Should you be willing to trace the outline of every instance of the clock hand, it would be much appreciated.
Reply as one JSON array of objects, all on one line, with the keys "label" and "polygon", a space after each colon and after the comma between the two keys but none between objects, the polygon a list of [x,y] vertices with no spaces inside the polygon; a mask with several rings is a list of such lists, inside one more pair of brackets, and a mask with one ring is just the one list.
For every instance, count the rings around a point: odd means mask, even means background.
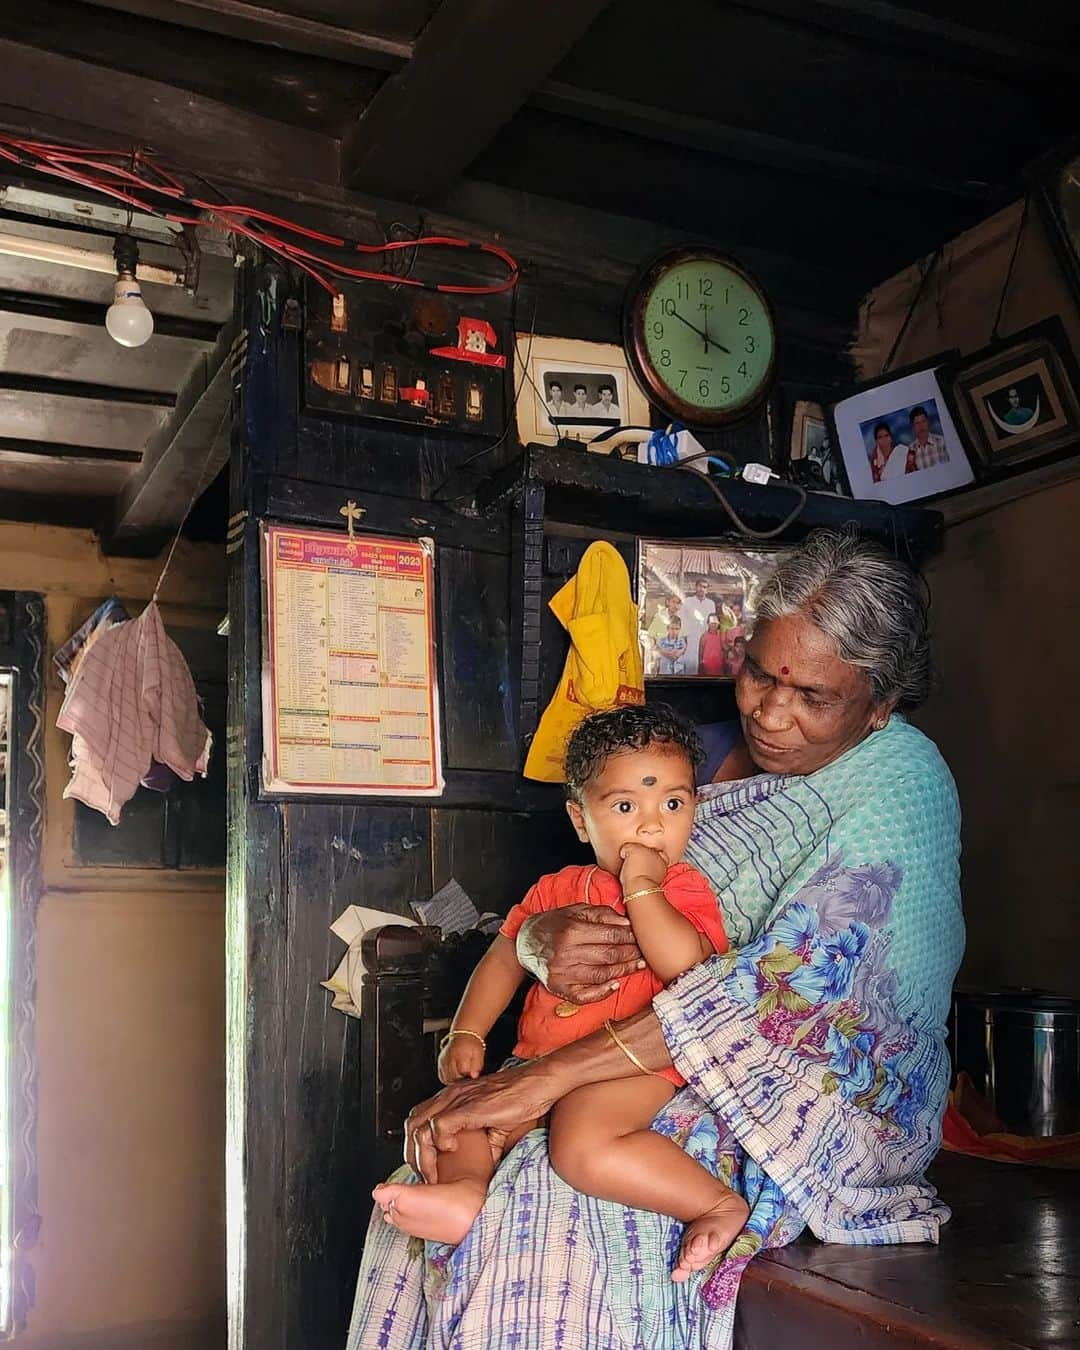
[{"label": "clock hand", "polygon": [[672,310],[673,315],[699,336],[708,341],[707,336],[702,330],[686,320],[678,311]]},{"label": "clock hand", "polygon": [[707,332],[697,327],[684,318],[678,311],[673,310],[672,314],[699,336],[705,340],[706,344],[705,350],[707,354],[708,345],[714,346],[726,354],[731,354],[729,349],[718,342],[715,339],[708,336]]},{"label": "clock hand", "polygon": [[708,319],[706,312],[705,323],[706,355],[709,343],[726,354],[730,354],[730,350],[726,347],[708,335]]}]

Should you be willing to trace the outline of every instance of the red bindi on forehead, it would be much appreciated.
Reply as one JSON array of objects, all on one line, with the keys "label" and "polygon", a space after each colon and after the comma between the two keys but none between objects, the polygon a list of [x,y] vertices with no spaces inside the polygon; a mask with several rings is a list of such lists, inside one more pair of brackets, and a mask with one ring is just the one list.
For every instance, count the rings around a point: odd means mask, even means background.
[{"label": "red bindi on forehead", "polygon": [[790,669],[786,664],[781,667],[780,673],[785,676],[790,675]]}]

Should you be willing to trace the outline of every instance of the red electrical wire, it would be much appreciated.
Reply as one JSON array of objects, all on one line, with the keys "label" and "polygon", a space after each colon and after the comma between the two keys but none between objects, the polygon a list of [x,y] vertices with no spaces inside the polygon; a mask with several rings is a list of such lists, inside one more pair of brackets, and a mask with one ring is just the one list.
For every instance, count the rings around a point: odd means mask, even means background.
[{"label": "red electrical wire", "polygon": [[[366,244],[304,226],[259,208],[224,202],[209,202],[187,194],[181,181],[143,150],[90,149],[0,135],[0,157],[19,166],[84,187],[117,200],[131,208],[174,224],[215,228],[245,237],[297,267],[334,295],[338,288],[323,273],[463,295],[494,295],[514,288],[519,278],[519,267],[510,253],[497,244],[472,241],[453,236],[423,236],[416,239]],[[483,285],[423,282],[415,278],[351,267],[279,237],[264,226],[342,251],[366,254],[388,254],[402,249],[437,248],[469,248],[493,256],[508,268],[506,280]],[[135,196],[135,191],[165,199],[179,207],[205,214],[199,216],[185,215]],[[146,175],[156,175],[157,183]]]}]

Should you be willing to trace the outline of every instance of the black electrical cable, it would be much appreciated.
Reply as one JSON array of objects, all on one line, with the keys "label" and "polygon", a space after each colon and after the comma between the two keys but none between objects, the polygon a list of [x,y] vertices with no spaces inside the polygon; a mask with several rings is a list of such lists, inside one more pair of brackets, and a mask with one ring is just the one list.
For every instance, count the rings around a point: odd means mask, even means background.
[{"label": "black electrical cable", "polygon": [[[484,445],[453,467],[433,490],[431,500],[436,503],[451,504],[464,500],[475,492],[475,485],[454,497],[443,500],[439,495],[448,482],[479,459],[493,453],[505,443],[515,424],[517,408],[527,374],[535,332],[538,298],[538,291],[534,291],[534,300],[525,360],[522,364],[522,377],[519,381],[501,433],[495,441],[488,445]],[[511,296],[511,307],[509,323],[511,337],[516,353],[516,322],[518,291],[516,287]]]},{"label": "black electrical cable", "polygon": [[763,541],[777,537],[792,525],[802,512],[808,501],[808,494],[800,485],[784,482],[780,485],[798,494],[797,504],[778,526],[765,531],[757,530],[750,526],[742,519],[728,500],[718,482],[709,475],[691,467],[693,461],[707,456],[710,452],[704,453],[689,457],[670,467],[694,474],[696,478],[703,480],[716,497],[738,531],[747,537]]}]

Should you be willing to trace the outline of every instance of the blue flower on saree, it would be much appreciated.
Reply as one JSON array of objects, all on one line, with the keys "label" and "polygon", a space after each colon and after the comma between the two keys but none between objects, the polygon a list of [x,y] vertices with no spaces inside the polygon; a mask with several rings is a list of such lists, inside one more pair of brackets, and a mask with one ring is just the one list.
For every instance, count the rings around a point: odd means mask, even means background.
[{"label": "blue flower on saree", "polygon": [[731,994],[746,1006],[756,1005],[764,988],[764,981],[759,972],[756,959],[751,959],[740,953],[728,978],[728,988]]},{"label": "blue flower on saree", "polygon": [[852,1100],[869,1090],[874,1083],[875,1067],[871,1057],[874,1036],[867,1032],[859,1032],[851,1037],[846,1036],[834,1026],[829,1029],[825,1047],[830,1056],[829,1069],[838,1079],[840,1093],[847,1100]]},{"label": "blue flower on saree", "polygon": [[914,1130],[918,1114],[925,1109],[927,1098],[927,1084],[925,1072],[921,1066],[915,1066],[907,1076],[907,1092],[900,1097],[893,1108],[892,1116],[898,1126],[908,1134]]},{"label": "blue flower on saree", "polygon": [[845,929],[827,938],[814,940],[807,963],[787,976],[788,986],[812,1005],[837,1001],[846,997],[850,991],[856,967],[869,938],[869,930],[863,923],[853,922]]},{"label": "blue flower on saree", "polygon": [[805,904],[796,902],[789,905],[773,925],[770,935],[774,940],[774,944],[783,944],[790,952],[800,952],[818,933],[818,914]]},{"label": "blue flower on saree", "polygon": [[900,886],[902,875],[900,868],[889,859],[878,863],[837,870],[830,874],[827,884],[817,890],[814,898],[818,912],[821,931],[826,932],[842,928],[854,920],[876,929],[889,918],[894,898]]},{"label": "blue flower on saree", "polygon": [[883,1116],[892,1112],[903,1093],[906,1087],[898,1055],[884,1058],[881,1064],[883,1080],[874,1102],[874,1112]]}]

